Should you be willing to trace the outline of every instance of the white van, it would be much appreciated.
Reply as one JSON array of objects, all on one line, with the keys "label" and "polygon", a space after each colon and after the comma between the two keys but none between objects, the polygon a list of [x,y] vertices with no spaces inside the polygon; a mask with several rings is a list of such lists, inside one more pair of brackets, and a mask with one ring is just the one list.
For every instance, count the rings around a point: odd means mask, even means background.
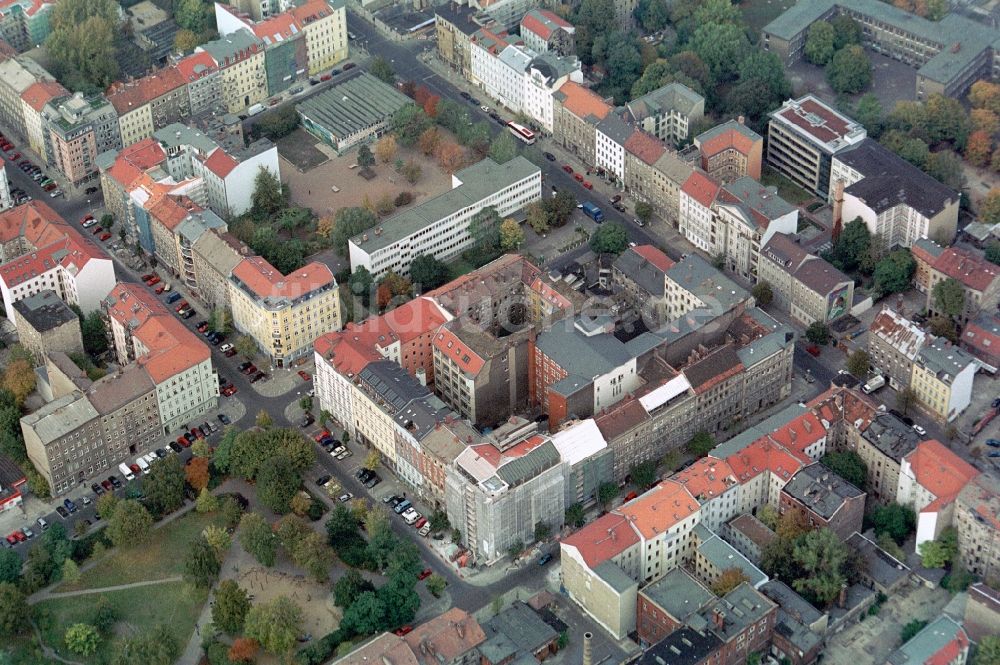
[{"label": "white van", "polygon": [[254,116],[258,114],[263,112],[266,108],[264,104],[258,103],[251,106],[247,109],[247,116]]},{"label": "white van", "polygon": [[119,466],[119,471],[126,479],[130,481],[134,479],[134,474],[128,464],[122,461]]},{"label": "white van", "polygon": [[145,456],[141,456],[136,459],[136,463],[141,469],[143,474],[148,474],[150,469],[147,461],[146,460]]}]

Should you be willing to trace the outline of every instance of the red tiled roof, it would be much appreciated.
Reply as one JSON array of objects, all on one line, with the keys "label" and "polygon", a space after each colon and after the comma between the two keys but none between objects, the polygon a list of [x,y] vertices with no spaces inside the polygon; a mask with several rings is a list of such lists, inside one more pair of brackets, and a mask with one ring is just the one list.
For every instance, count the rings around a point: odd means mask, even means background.
[{"label": "red tiled roof", "polygon": [[185,86],[187,82],[177,67],[170,66],[132,82],[115,84],[108,91],[107,99],[114,107],[120,116],[128,113],[172,91]]},{"label": "red tiled roof", "polygon": [[580,118],[593,117],[597,119],[604,119],[612,109],[599,95],[575,82],[567,81],[558,90],[562,98],[562,106]]},{"label": "red tiled roof", "polygon": [[146,206],[150,216],[164,226],[169,231],[173,232],[177,225],[182,221],[192,212],[202,211],[202,208],[186,197],[178,197],[166,195],[151,200],[150,204]]},{"label": "red tiled roof", "polygon": [[966,484],[980,472],[963,460],[940,442],[934,439],[920,442],[917,447],[904,458],[910,465],[916,480],[921,486],[936,497],[935,505],[918,507],[919,511],[951,503]]},{"label": "red tiled roof", "polygon": [[502,452],[492,444],[488,443],[471,446],[473,451],[496,469],[511,460],[522,457],[550,440],[546,435],[535,434],[506,449]]},{"label": "red tiled roof", "polygon": [[55,81],[46,81],[48,80],[35,83],[27,88],[21,95],[21,99],[37,112],[41,111],[46,103],[57,97],[65,96],[71,94],[61,85]]},{"label": "red tiled roof", "polygon": [[711,456],[706,456],[696,461],[689,467],[673,475],[671,479],[685,486],[690,494],[701,501],[707,501],[722,494],[728,489],[737,484],[735,474],[728,463]]},{"label": "red tiled roof", "polygon": [[818,417],[812,412],[808,412],[799,416],[771,434],[772,439],[788,449],[804,453],[808,447],[818,442],[826,436],[826,429]]},{"label": "red tiled roof", "polygon": [[609,441],[619,436],[638,424],[649,419],[649,416],[637,398],[630,396],[611,407],[609,411],[603,412],[595,417],[595,422],[605,439]]},{"label": "red tiled roof", "polygon": [[0,213],[0,242],[10,242],[19,237],[28,242],[34,249],[3,264],[0,268],[0,278],[9,287],[31,280],[59,266],[74,268],[77,273],[92,259],[107,259],[106,255],[87,237],[68,224],[53,210],[42,201],[33,201]]},{"label": "red tiled roof", "polygon": [[967,287],[976,291],[983,292],[987,290],[1000,273],[1000,269],[995,265],[974,253],[963,248],[949,247],[942,252],[932,264],[934,269],[946,275],[957,280]]},{"label": "red tiled roof", "polygon": [[625,516],[642,535],[646,540],[655,538],[698,511],[700,506],[684,485],[671,479],[666,479],[636,499],[623,505],[615,511]]},{"label": "red tiled roof", "polygon": [[292,38],[302,30],[301,26],[294,15],[290,12],[286,12],[275,16],[266,20],[252,25],[251,30],[255,36],[265,41],[269,40],[273,43],[278,41]]},{"label": "red tiled roof", "polygon": [[450,359],[461,368],[463,372],[471,376],[476,376],[484,368],[485,360],[472,350],[448,328],[443,327],[435,334],[433,345],[442,355]]},{"label": "red tiled roof", "polygon": [[704,155],[709,157],[720,153],[726,150],[732,149],[744,155],[748,154],[753,148],[755,141],[735,127],[715,135],[700,144],[700,152]]},{"label": "red tiled roof", "polygon": [[813,462],[809,457],[800,452],[785,449],[773,441],[768,436],[764,436],[751,443],[739,451],[726,458],[738,481],[744,483],[761,473],[766,471],[776,475],[786,483],[799,470],[804,466]]},{"label": "red tiled roof", "polygon": [[652,245],[640,245],[630,249],[661,271],[665,272],[675,265],[675,262],[663,252]]},{"label": "red tiled roof", "polygon": [[963,345],[987,357],[996,357],[1000,352],[1000,318],[991,314],[984,314],[968,322],[961,336],[961,341]]},{"label": "red tiled roof", "polygon": [[[790,107],[779,112],[780,116],[790,123],[795,125],[805,132],[824,144],[843,137],[848,133],[849,126],[847,121],[841,116],[828,107],[812,99],[806,99],[800,103],[800,110]],[[806,119],[805,114],[822,120],[820,124],[814,124],[810,119]]]},{"label": "red tiled roof", "polygon": [[706,208],[710,208],[714,201],[721,186],[706,174],[699,171],[694,171],[684,183],[682,190],[684,192]]},{"label": "red tiled roof", "polygon": [[314,349],[339,373],[345,376],[357,375],[370,362],[384,359],[376,350],[373,343],[369,343],[350,324],[345,330],[328,333],[314,340]]},{"label": "red tiled roof", "polygon": [[326,17],[332,14],[332,8],[323,0],[310,0],[298,6],[292,8],[288,12],[302,24],[306,25],[315,21]]},{"label": "red tiled roof", "polygon": [[570,28],[574,27],[549,10],[537,9],[526,13],[521,22],[522,29],[526,29],[538,35],[544,40],[548,40],[554,30],[549,24],[550,23],[563,28]]},{"label": "red tiled roof", "polygon": [[926,659],[922,665],[949,665],[959,661],[959,655],[969,647],[969,639],[967,634],[963,627],[959,626],[958,631],[955,636],[944,645],[936,652]]},{"label": "red tiled roof", "polygon": [[809,402],[807,406],[827,425],[842,421],[850,423],[859,430],[865,430],[877,414],[876,407],[868,398],[859,392],[852,389],[840,387],[832,387]]},{"label": "red tiled roof", "polygon": [[654,137],[640,130],[636,130],[626,140],[623,146],[626,151],[634,155],[646,164],[651,165],[655,163],[667,150],[666,145]]},{"label": "red tiled roof", "polygon": [[201,78],[207,74],[218,69],[217,64],[212,56],[206,51],[197,52],[185,57],[177,63],[177,68],[181,75],[189,82],[195,81]]},{"label": "red tiled roof", "polygon": [[226,178],[239,163],[222,149],[217,147],[204,163],[209,170],[220,178]]},{"label": "red tiled roof", "polygon": [[478,621],[466,611],[459,608],[453,608],[419,625],[403,638],[422,665],[430,663],[436,665],[441,662],[464,662],[463,657],[485,641],[486,635]]},{"label": "red tiled roof", "polygon": [[577,549],[586,564],[592,569],[622,553],[629,548],[639,543],[640,539],[629,520],[621,515],[612,512],[604,515],[564,539],[562,543]]},{"label": "red tiled roof", "polygon": [[309,263],[286,276],[282,274],[261,256],[244,258],[233,270],[233,276],[239,279],[253,293],[259,298],[285,298],[294,299],[334,282],[334,276],[327,265],[316,262]]}]

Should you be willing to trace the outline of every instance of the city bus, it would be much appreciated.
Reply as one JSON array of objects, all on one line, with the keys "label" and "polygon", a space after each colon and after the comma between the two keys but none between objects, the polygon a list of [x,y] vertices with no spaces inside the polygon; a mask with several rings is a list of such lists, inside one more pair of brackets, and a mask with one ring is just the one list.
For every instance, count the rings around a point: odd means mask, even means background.
[{"label": "city bus", "polygon": [[531,130],[513,122],[508,122],[507,124],[508,128],[512,135],[529,145],[534,144],[536,140],[536,134]]}]

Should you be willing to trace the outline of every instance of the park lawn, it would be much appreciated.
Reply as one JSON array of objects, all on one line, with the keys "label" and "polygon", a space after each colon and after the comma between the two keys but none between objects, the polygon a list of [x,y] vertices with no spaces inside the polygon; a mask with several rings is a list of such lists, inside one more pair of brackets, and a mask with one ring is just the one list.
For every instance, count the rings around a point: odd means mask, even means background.
[{"label": "park lawn", "polygon": [[220,514],[200,514],[190,510],[185,516],[181,517],[162,527],[153,529],[149,543],[133,548],[112,550],[93,567],[83,572],[79,581],[75,583],[63,583],[55,591],[60,592],[92,588],[100,588],[142,581],[162,579],[183,574],[184,561],[190,544],[209,525],[222,526],[223,520]]},{"label": "park lawn", "polygon": [[[55,649],[64,657],[91,663],[104,663],[109,661],[114,651],[115,638],[103,639],[94,656],[83,658],[67,651],[63,640],[66,629],[74,623],[91,623],[94,604],[101,595],[105,596],[117,610],[119,621],[113,629],[114,634],[122,637],[140,634],[159,624],[165,624],[174,635],[182,650],[190,637],[195,623],[208,597],[208,590],[197,588],[185,582],[170,582],[105,593],[97,593],[65,598],[55,598],[38,603],[35,608],[41,618],[38,622],[44,643]],[[41,613],[48,613],[48,619]]]}]

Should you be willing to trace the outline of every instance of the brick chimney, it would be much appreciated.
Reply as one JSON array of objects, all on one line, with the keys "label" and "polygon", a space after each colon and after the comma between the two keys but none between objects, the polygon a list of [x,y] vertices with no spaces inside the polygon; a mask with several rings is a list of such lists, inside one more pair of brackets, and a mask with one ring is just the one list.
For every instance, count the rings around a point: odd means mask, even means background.
[{"label": "brick chimney", "polygon": [[584,632],[583,657],[582,665],[592,665],[592,638],[593,636],[591,632]]},{"label": "brick chimney", "polygon": [[835,243],[838,240],[842,229],[842,212],[845,184],[842,179],[838,179],[835,183],[833,197],[833,206],[832,213],[833,225],[832,238]]}]

